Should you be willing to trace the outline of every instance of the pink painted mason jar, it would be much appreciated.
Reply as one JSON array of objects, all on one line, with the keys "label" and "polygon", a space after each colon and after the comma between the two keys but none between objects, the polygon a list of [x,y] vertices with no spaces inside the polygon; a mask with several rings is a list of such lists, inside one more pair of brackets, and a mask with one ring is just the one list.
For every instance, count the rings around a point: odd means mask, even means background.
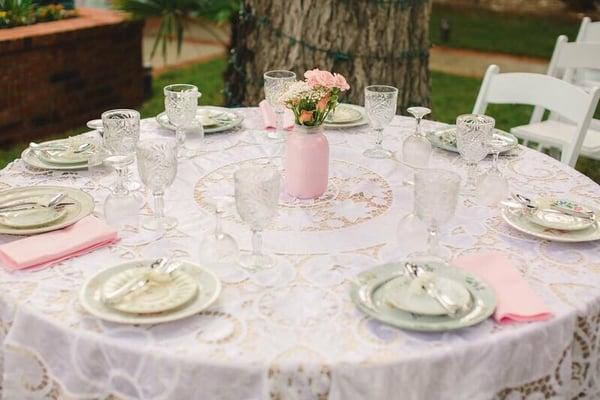
[{"label": "pink painted mason jar", "polygon": [[322,126],[313,126],[296,125],[294,131],[288,135],[286,145],[285,170],[285,175],[284,186],[287,194],[300,199],[311,199],[318,198],[327,190],[329,165],[329,144],[324,134]]}]

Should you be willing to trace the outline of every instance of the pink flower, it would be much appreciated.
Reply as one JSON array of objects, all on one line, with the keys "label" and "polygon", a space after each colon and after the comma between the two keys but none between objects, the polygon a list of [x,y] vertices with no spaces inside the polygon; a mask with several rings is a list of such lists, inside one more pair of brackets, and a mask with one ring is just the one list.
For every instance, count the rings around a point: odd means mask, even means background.
[{"label": "pink flower", "polygon": [[300,115],[299,118],[300,122],[304,123],[307,122],[311,122],[313,117],[313,111],[310,111],[302,110]]},{"label": "pink flower", "polygon": [[320,111],[325,111],[326,108],[331,96],[330,94],[325,95],[327,96],[322,97],[319,101],[316,106],[316,109]]},{"label": "pink flower", "polygon": [[335,73],[333,74],[334,78],[334,86],[338,88],[342,91],[348,90],[350,87],[346,80],[344,76],[340,74]]},{"label": "pink flower", "polygon": [[313,87],[320,86],[330,89],[335,86],[335,80],[334,75],[327,71],[323,71],[316,68],[305,72],[304,76],[306,79],[308,84]]}]

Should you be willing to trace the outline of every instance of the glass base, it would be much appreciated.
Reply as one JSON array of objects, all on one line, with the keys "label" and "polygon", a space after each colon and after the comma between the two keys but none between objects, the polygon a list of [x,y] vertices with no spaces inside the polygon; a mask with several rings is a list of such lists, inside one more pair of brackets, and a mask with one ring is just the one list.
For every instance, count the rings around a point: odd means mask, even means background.
[{"label": "glass base", "polygon": [[178,150],[178,158],[189,159],[196,157],[199,154],[194,150],[190,149],[184,146],[180,146]]},{"label": "glass base", "polygon": [[176,218],[172,217],[167,217],[167,216],[160,219],[153,217],[149,218],[143,222],[142,226],[146,229],[154,231],[164,231],[172,229],[177,226],[178,222]]},{"label": "glass base", "polygon": [[276,140],[280,140],[284,139],[284,136],[282,132],[274,130],[268,130],[267,132],[267,136],[269,139]]},{"label": "glass base", "polygon": [[117,243],[124,246],[138,246],[145,245],[160,239],[164,235],[159,232],[155,232],[144,230],[138,229],[134,231],[130,230],[126,230],[119,232],[120,241]]},{"label": "glass base", "polygon": [[202,238],[198,250],[199,260],[206,263],[215,263],[234,264],[238,262],[239,258],[239,251],[238,246],[233,237],[227,234],[222,234],[218,236],[213,233]]},{"label": "glass base", "polygon": [[391,158],[393,153],[389,150],[382,148],[374,147],[376,148],[371,148],[364,151],[363,155],[369,158],[380,159]]},{"label": "glass base", "polygon": [[441,247],[436,253],[426,252],[427,251],[410,253],[407,257],[408,261],[417,263],[421,262],[426,263],[424,262],[445,263],[449,263],[450,259],[450,252],[446,249]]},{"label": "glass base", "polygon": [[240,256],[240,265],[245,269],[252,272],[257,271],[263,270],[270,269],[274,267],[274,263],[273,259],[269,256],[263,254],[261,255],[256,255],[251,254],[247,255]]}]

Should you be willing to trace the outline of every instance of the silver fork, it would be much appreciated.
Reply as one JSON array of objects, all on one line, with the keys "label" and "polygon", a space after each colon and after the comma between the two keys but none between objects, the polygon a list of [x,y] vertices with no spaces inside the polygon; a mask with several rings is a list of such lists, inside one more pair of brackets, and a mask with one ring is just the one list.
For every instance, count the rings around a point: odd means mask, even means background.
[{"label": "silver fork", "polygon": [[[447,311],[450,316],[454,316],[457,312],[461,310],[461,307],[457,304],[445,294],[438,289],[433,282],[426,282],[423,286],[427,294],[435,300]],[[408,262],[403,265],[408,275],[412,279],[416,279],[420,275],[422,275],[425,271],[420,267],[414,264]]]},{"label": "silver fork", "polygon": [[[139,290],[146,286],[150,281],[149,273],[146,273],[139,278],[132,280],[113,292],[103,296],[103,302],[110,305],[118,302],[126,296]],[[161,272],[169,267],[169,258],[165,257],[161,257],[153,262],[150,266],[151,269]]]}]

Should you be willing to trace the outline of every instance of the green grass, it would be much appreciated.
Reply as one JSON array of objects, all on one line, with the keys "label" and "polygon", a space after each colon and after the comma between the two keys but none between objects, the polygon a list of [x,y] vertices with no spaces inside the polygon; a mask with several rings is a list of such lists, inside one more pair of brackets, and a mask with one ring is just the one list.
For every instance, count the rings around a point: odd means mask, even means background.
[{"label": "green grass", "polygon": [[[574,40],[578,30],[580,22],[560,16],[535,16],[522,14],[517,15],[501,13],[473,8],[461,8],[436,5],[433,7],[430,27],[431,37],[433,44],[457,48],[462,48],[493,52],[500,52],[528,56],[550,58],[557,37],[562,34],[567,35],[570,40]],[[450,39],[448,43],[442,43],[440,36],[440,22],[445,17],[450,23]]]},{"label": "green grass", "polygon": [[[164,110],[162,88],[169,83],[180,82],[188,82],[198,85],[202,93],[201,103],[218,105],[223,103],[223,92],[224,83],[222,75],[226,65],[224,60],[219,59],[207,63],[199,64],[166,73],[155,79],[153,83],[153,96],[140,107],[140,112],[144,118],[152,117]],[[480,79],[461,77],[432,71],[431,78],[432,87],[433,119],[453,124],[457,115],[471,112],[480,86]],[[500,129],[507,130],[514,126],[524,124],[529,120],[531,110],[530,106],[491,105],[486,112],[495,118]],[[598,182],[600,182],[600,162],[580,157],[576,168]],[[0,150],[0,167],[19,156],[26,144],[20,144],[8,150]],[[72,135],[85,129],[67,132]]]}]

